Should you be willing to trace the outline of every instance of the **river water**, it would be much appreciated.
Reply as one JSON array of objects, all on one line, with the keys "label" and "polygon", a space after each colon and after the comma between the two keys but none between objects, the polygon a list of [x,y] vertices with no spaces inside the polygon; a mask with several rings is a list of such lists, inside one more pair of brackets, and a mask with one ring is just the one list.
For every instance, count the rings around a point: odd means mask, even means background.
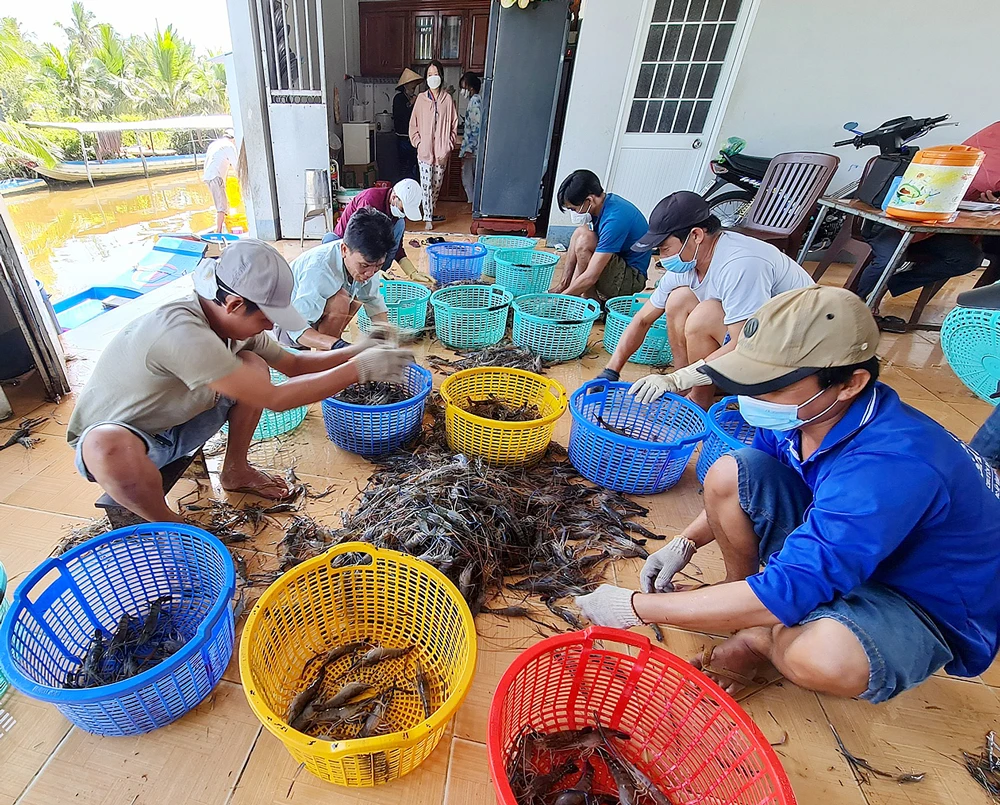
[{"label": "river water", "polygon": [[54,301],[111,279],[132,268],[149,250],[158,235],[196,232],[213,229],[215,216],[210,192],[200,178],[201,170],[193,170],[161,176],[98,184],[94,189],[85,183],[70,189],[49,190],[5,197],[8,209],[35,277],[41,281]]}]

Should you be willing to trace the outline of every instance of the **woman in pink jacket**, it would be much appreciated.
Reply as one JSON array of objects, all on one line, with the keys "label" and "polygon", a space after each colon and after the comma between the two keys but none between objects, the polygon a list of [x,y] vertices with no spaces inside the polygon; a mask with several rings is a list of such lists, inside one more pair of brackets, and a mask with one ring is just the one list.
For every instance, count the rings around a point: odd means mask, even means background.
[{"label": "woman in pink jacket", "polygon": [[416,148],[423,196],[423,210],[426,230],[433,230],[434,210],[440,192],[449,158],[458,140],[458,118],[456,106],[452,98],[443,88],[443,68],[436,59],[428,65],[426,72],[427,91],[418,95],[411,114],[409,135],[412,145]]}]

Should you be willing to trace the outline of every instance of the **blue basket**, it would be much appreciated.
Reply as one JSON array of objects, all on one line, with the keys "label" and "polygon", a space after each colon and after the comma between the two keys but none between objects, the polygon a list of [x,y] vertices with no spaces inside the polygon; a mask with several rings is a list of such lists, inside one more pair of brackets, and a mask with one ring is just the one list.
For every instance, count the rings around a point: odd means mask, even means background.
[{"label": "blue basket", "polygon": [[549,361],[568,361],[578,358],[586,351],[588,340],[594,323],[601,313],[600,305],[595,301],[572,296],[545,293],[523,296],[514,300],[512,304],[514,311],[512,338],[514,343]]},{"label": "blue basket", "polygon": [[952,309],[943,322],[940,336],[942,349],[946,359],[959,379],[979,398],[996,407],[1000,399],[994,396],[1000,387],[1000,311],[959,306]]},{"label": "blue basket", "polygon": [[708,471],[718,458],[726,454],[750,445],[753,441],[756,428],[745,422],[740,413],[737,404],[737,397],[729,396],[712,405],[708,412],[709,432],[702,444],[700,454],[696,466],[697,479],[703,484]]},{"label": "blue basket", "polygon": [[[432,291],[419,283],[406,281],[382,280],[380,284],[380,293],[386,302],[389,323],[394,325],[402,331],[412,333],[422,330],[425,326],[429,299]],[[357,320],[360,331],[366,333],[370,331],[372,323],[363,305],[358,312]]]},{"label": "blue basket", "polygon": [[[10,605],[9,598],[7,591],[8,578],[4,566],[0,562],[0,600],[0,622],[2,622],[4,616],[8,610]],[[0,669],[0,698],[6,692],[9,682]]]},{"label": "blue basket", "polygon": [[[229,552],[217,538],[198,528],[170,523],[155,523],[120,529],[89,540],[60,556],[43,561],[18,587],[0,631],[0,666],[14,687],[32,698],[51,703],[77,727],[98,735],[113,736],[139,735],[170,723],[198,705],[221,679],[233,652],[235,572]],[[111,635],[123,614],[143,614],[151,600],[168,594],[172,599],[166,606],[187,642],[179,651],[152,668],[121,682],[88,689],[64,689],[67,674],[76,671],[98,628]]]},{"label": "blue basket", "polygon": [[[680,478],[697,444],[708,434],[708,423],[703,409],[683,398],[668,393],[653,403],[643,404],[627,393],[631,384],[595,380],[582,385],[570,398],[572,425],[568,451],[571,463],[584,477],[605,488],[620,492],[643,495],[659,493],[673,486]],[[614,432],[610,428],[623,431],[625,435]]]},{"label": "blue basket", "polygon": [[329,439],[342,449],[367,457],[377,457],[388,453],[402,446],[419,433],[422,425],[426,399],[432,389],[432,375],[428,369],[412,364],[408,368],[406,385],[413,397],[407,400],[389,405],[369,406],[349,404],[332,397],[322,401],[323,420]]},{"label": "blue basket", "polygon": [[[613,353],[626,328],[635,314],[650,297],[650,294],[638,294],[631,296],[614,297],[605,303],[607,311],[603,343],[605,349],[609,354]],[[673,359],[667,333],[665,316],[660,316],[648,332],[641,347],[628,359],[631,363],[656,366],[666,366],[671,364]]]},{"label": "blue basket", "polygon": [[482,276],[489,278],[495,277],[495,266],[494,255],[496,251],[509,249],[524,250],[533,250],[537,244],[537,239],[519,236],[497,235],[488,235],[479,237],[479,242],[487,248],[488,253],[484,261]]},{"label": "blue basket", "polygon": [[478,243],[465,243],[446,242],[426,246],[430,276],[439,284],[444,285],[461,281],[478,280],[481,276],[487,252],[486,247]]},{"label": "blue basket", "polygon": [[429,299],[435,314],[435,332],[438,339],[447,346],[457,350],[480,349],[498,343],[506,333],[507,315],[513,296],[499,285],[462,285],[435,291]]},{"label": "blue basket", "polygon": [[515,298],[522,295],[546,293],[551,285],[559,256],[548,252],[528,250],[500,250],[494,254],[496,282],[510,292]]}]

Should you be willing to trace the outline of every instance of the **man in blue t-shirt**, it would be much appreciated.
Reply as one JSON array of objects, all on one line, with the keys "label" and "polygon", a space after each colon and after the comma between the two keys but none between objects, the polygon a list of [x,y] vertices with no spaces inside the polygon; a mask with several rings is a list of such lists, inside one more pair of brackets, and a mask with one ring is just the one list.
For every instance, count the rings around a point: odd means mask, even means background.
[{"label": "man in blue t-shirt", "polygon": [[645,288],[649,254],[634,252],[630,249],[648,230],[646,218],[632,203],[618,196],[605,192],[598,177],[589,170],[577,170],[568,176],[558,189],[557,200],[560,210],[569,211],[572,220],[577,226],[569,244],[565,266],[552,291],[577,296],[595,297],[604,300],[612,297],[637,293]]},{"label": "man in blue t-shirt", "polygon": [[[648,557],[640,576],[642,593],[607,585],[576,601],[594,624],[624,628],[646,623],[659,623],[708,634],[736,633],[697,664],[731,693],[752,682],[769,663],[793,683],[809,690],[879,703],[915,686],[940,669],[954,676],[975,677],[989,668],[1000,646],[1000,481],[982,458],[923,413],[903,403],[891,388],[878,382],[878,327],[863,301],[847,290],[816,285],[783,293],[766,302],[745,324],[735,349],[700,367],[721,389],[738,395],[740,414],[756,431],[753,445],[717,459],[704,480],[704,511],[672,541]],[[696,590],[676,589],[672,580],[699,549],[715,541],[727,568],[724,582]]]}]

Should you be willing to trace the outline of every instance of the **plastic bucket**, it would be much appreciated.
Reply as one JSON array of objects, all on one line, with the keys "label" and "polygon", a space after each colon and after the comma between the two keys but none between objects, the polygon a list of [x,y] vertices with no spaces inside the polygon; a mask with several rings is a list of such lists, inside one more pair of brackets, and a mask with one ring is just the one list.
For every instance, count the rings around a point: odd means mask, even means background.
[{"label": "plastic bucket", "polygon": [[985,156],[983,151],[975,147],[963,145],[942,145],[922,149],[916,154],[905,172],[886,209],[886,214],[892,217],[907,220],[929,222],[950,220],[954,217]]}]

